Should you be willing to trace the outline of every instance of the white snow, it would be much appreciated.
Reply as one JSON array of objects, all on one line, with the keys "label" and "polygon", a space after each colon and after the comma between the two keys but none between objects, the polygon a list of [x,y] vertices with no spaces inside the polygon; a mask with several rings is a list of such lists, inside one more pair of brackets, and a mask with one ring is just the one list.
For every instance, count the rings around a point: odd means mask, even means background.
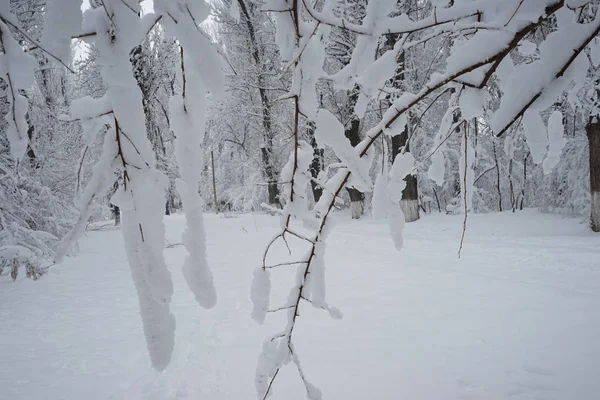
[{"label": "white snow", "polygon": [[527,143],[531,151],[532,158],[534,163],[538,164],[542,162],[547,151],[548,139],[546,128],[539,113],[536,109],[525,111],[522,123]]},{"label": "white snow", "polygon": [[388,223],[392,239],[397,250],[401,250],[403,245],[403,231],[405,224],[405,217],[400,205],[402,197],[402,193],[406,186],[405,178],[412,170],[415,160],[412,154],[408,153],[399,153],[396,157],[389,173],[388,191],[389,195],[388,210]]},{"label": "white snow", "polygon": [[543,163],[543,168],[544,174],[549,174],[559,162],[562,150],[568,141],[564,136],[563,116],[560,111],[554,111],[551,115],[548,122],[548,130],[549,146],[547,156]]},{"label": "white snow", "polygon": [[342,162],[346,168],[352,172],[352,177],[357,188],[367,191],[372,189],[373,184],[369,174],[370,163],[367,157],[361,157],[345,135],[342,123],[330,112],[325,109],[320,109],[315,120],[316,128],[314,135],[316,141],[321,148],[328,146],[332,148],[336,155]]},{"label": "white snow", "polygon": [[83,21],[83,17],[81,11],[82,0],[49,0],[46,5],[47,9],[41,43],[44,49],[56,56],[63,62],[68,65],[70,61],[71,51],[71,37],[78,35],[81,31],[81,26]]},{"label": "white snow", "polygon": [[[198,25],[206,19],[210,13],[210,6],[203,1],[177,0],[154,0],[154,8],[157,13],[163,15],[162,23],[168,35],[175,36],[189,57],[194,69],[198,71],[206,88],[219,99],[223,94],[224,82],[224,76],[222,68],[222,61],[216,48],[212,43],[209,36]],[[148,16],[146,17],[155,20],[156,16]]]},{"label": "white snow", "polygon": [[374,185],[373,195],[372,202],[372,215],[374,219],[383,219],[387,216],[387,212],[389,200],[388,185],[388,172],[384,171],[378,175]]},{"label": "white snow", "polygon": [[473,88],[465,87],[461,92],[459,99],[459,105],[462,113],[462,117],[466,120],[470,120],[477,117],[483,115],[484,111],[485,99],[484,97],[485,91]]},{"label": "white snow", "polygon": [[177,188],[182,200],[187,226],[183,234],[183,243],[189,254],[184,261],[183,269],[189,289],[195,294],[196,299],[200,305],[206,308],[212,308],[217,303],[217,296],[213,281],[212,273],[206,260],[206,244],[203,217],[203,201],[198,192],[198,185],[203,165],[203,159],[201,148],[205,133],[205,93],[203,83],[193,71],[187,77],[196,89],[186,94],[185,100],[180,94],[170,98],[170,109],[173,131],[176,136],[175,143],[175,152],[181,177],[177,182]]},{"label": "white snow", "polygon": [[[500,106],[496,111],[491,121],[491,126],[494,132],[501,132],[514,119],[518,116],[521,109],[531,102],[529,123],[539,125],[539,121],[534,121],[532,113],[548,108],[574,81],[576,88],[581,87],[581,82],[585,80],[588,64],[585,54],[579,54],[563,72],[562,68],[570,61],[574,53],[600,26],[600,18],[588,24],[578,24],[568,11],[561,10],[557,15],[558,30],[548,35],[547,39],[539,46],[540,58],[532,63],[523,64],[513,70],[509,77],[505,77],[502,86],[503,94]],[[536,163],[541,162],[539,153]],[[536,97],[539,93],[543,94]]]},{"label": "white snow", "polygon": [[[104,151],[80,200],[81,213],[75,226],[63,239],[55,255],[55,261],[60,261],[83,230],[90,214],[90,206],[94,197],[103,195],[103,191],[111,182],[107,179],[117,170],[122,173],[123,183],[112,197],[111,202],[122,209],[123,234],[132,276],[136,286],[147,345],[153,365],[158,370],[163,370],[169,364],[174,346],[175,320],[169,309],[173,288],[171,277],[163,256],[163,248],[165,243],[163,218],[165,201],[165,193],[168,183],[166,176],[156,169],[156,160],[147,137],[141,92],[131,72],[130,51],[141,42],[145,30],[143,22],[148,21],[150,17],[140,20],[136,11],[140,4],[119,0],[105,0],[102,4],[104,13],[86,12],[86,27],[95,26],[93,40],[98,50],[98,59],[102,76],[107,86],[106,101],[84,100],[79,106],[86,103],[95,104],[96,108],[113,110],[115,136],[105,135]],[[187,278],[194,277],[194,288],[200,279],[186,268]],[[187,9],[191,17],[195,9]]]},{"label": "white snow", "polygon": [[[6,132],[9,142],[11,155],[15,160],[19,160],[26,154],[28,143],[28,124],[26,120],[26,115],[29,105],[27,100],[20,92],[20,90],[25,90],[30,88],[34,81],[34,70],[37,64],[34,58],[30,55],[24,52],[18,42],[14,39],[10,33],[9,27],[4,22],[0,22],[0,32],[2,45],[3,49],[0,52],[0,76],[7,84],[6,94],[7,110],[5,117],[7,124]],[[4,11],[9,5],[1,5],[0,11]],[[6,13],[3,18],[12,18]]]},{"label": "white snow", "polygon": [[[485,215],[471,214],[461,260],[456,259],[462,216],[430,215],[406,226],[403,252],[396,252],[384,221],[351,221],[347,215],[335,215],[336,227],[329,236],[326,257],[329,298],[344,311],[344,320],[335,320],[309,304],[303,304],[293,338],[304,369],[313,384],[321,389],[324,399],[341,400],[399,398],[431,400],[488,399],[594,399],[600,388],[597,373],[600,368],[600,268],[600,240],[582,221],[530,211]],[[261,327],[252,320],[249,291],[255,267],[259,266],[266,240],[279,230],[279,218],[260,215],[242,215],[237,218],[222,218],[206,214],[209,263],[220,266],[214,270],[215,281],[220,290],[220,302],[212,310],[201,310],[186,287],[180,268],[187,251],[182,247],[166,248],[166,259],[173,276],[175,289],[171,305],[178,324],[173,361],[162,375],[152,371],[144,343],[138,305],[121,237],[118,231],[89,232],[81,241],[79,255],[51,268],[49,273],[36,282],[26,279],[0,282],[0,398],[14,400],[49,399],[129,400],[196,399],[254,399],[254,373],[263,338],[279,331],[286,318],[285,312],[272,314]],[[271,399],[305,400],[307,394],[293,367],[280,370]],[[272,269],[273,305],[283,305],[295,266]],[[183,215],[175,215],[166,219],[167,239],[176,244],[186,224]],[[288,254],[283,244],[276,250],[283,258]]]},{"label": "white snow", "polygon": [[530,55],[534,54],[537,49],[537,45],[532,42],[527,40],[524,40],[519,44],[518,49],[519,53],[523,55]]},{"label": "white snow", "polygon": [[256,268],[254,272],[254,276],[251,287],[251,298],[253,305],[252,318],[260,324],[263,324],[269,307],[269,298],[271,290],[270,281],[270,274],[268,270],[261,268]]}]

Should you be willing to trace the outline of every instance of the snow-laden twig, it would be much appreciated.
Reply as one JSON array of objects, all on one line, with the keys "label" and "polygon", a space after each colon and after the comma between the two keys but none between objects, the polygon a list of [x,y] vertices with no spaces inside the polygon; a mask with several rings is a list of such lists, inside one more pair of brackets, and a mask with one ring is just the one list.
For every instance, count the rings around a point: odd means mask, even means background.
[{"label": "snow-laden twig", "polygon": [[183,266],[183,272],[188,286],[193,293],[197,302],[205,308],[211,308],[216,304],[217,296],[211,271],[207,261],[206,243],[203,214],[203,203],[198,191],[203,162],[201,150],[205,132],[204,127],[205,123],[206,93],[208,87],[220,91],[221,87],[214,86],[215,80],[222,81],[223,77],[216,61],[212,66],[199,64],[202,58],[218,60],[218,55],[216,49],[198,25],[199,19],[207,14],[207,4],[197,4],[193,6],[190,2],[184,1],[177,7],[164,1],[157,1],[155,5],[156,11],[167,16],[163,21],[167,34],[180,38],[180,48],[182,92],[172,97],[169,106],[171,126],[175,135],[175,151],[181,177],[177,182],[177,187],[182,199],[186,223],[186,227],[183,237],[183,242],[188,253]]},{"label": "snow-laden twig", "polygon": [[[494,0],[466,3],[442,9],[437,7],[430,16],[418,21],[409,20],[406,14],[390,18],[377,1],[370,2],[362,25],[350,24],[334,15],[326,6],[321,12],[306,1],[271,0],[265,6],[265,10],[273,12],[278,30],[278,42],[284,59],[294,60],[294,77],[292,91],[281,98],[294,99],[296,110],[296,125],[301,111],[310,118],[322,114],[311,112],[311,107],[304,107],[304,101],[311,96],[303,79],[307,50],[311,48],[310,38],[321,34],[323,27],[336,27],[359,34],[358,45],[345,72],[334,77],[320,76],[339,85],[358,82],[362,74],[367,75],[371,69],[361,64],[377,46],[377,37],[382,34],[401,33],[409,34],[440,26],[436,34],[454,38],[456,33],[469,33],[463,46],[456,46],[448,60],[445,72],[432,74],[423,88],[416,93],[405,93],[392,104],[379,123],[368,131],[365,138],[348,155],[346,145],[336,140],[327,144],[333,148],[343,161],[339,169],[325,185],[326,190],[314,209],[318,219],[307,255],[288,265],[297,265],[296,280],[286,304],[272,309],[268,307],[268,293],[260,295],[253,290],[256,318],[261,322],[268,311],[282,311],[288,313],[288,323],[283,332],[272,337],[265,342],[257,371],[256,384],[259,398],[265,399],[269,396],[280,369],[291,360],[296,364],[310,397],[312,392],[297,361],[292,339],[301,301],[305,300],[314,306],[323,307],[324,287],[321,277],[326,236],[330,230],[331,213],[336,198],[347,185],[370,185],[362,168],[357,168],[363,161],[373,156],[375,143],[386,131],[397,130],[408,112],[430,96],[452,87],[466,88],[460,107],[467,116],[477,111],[479,103],[471,101],[481,95],[476,90],[486,87],[501,65],[522,40],[566,5],[563,0],[547,0],[538,8],[528,8],[517,1],[515,8],[500,10]],[[301,219],[305,213],[298,208],[296,185],[300,175],[297,160],[300,147],[297,135],[286,178],[292,181],[286,188],[289,200],[282,216],[282,230],[269,244],[263,258],[262,273],[267,274],[267,256],[276,240],[285,240],[293,217]],[[469,166],[473,159],[470,145],[465,143],[463,186],[464,204],[468,212],[473,178],[467,176],[473,172]],[[453,132],[464,122],[464,117],[454,121],[450,118],[445,126],[448,130],[446,137],[440,137],[431,154],[435,154]],[[594,24],[580,28],[586,32],[574,48],[576,53],[586,46],[592,36],[598,33]],[[574,61],[576,55],[560,60],[552,66],[555,78],[560,78]],[[409,163],[400,158],[395,179],[410,172]],[[511,119],[503,118],[503,127],[512,125]],[[318,57],[312,59],[312,65],[322,66]],[[525,111],[536,101],[524,102]],[[261,273],[257,273],[254,279],[267,279]],[[395,69],[385,67],[386,73],[395,73]],[[333,122],[326,131],[336,130]]]}]

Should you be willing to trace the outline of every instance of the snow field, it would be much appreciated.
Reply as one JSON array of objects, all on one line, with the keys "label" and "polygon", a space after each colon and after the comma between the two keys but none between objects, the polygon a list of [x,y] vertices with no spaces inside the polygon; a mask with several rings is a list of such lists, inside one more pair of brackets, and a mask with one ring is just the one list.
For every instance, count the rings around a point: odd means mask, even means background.
[{"label": "snow field", "polygon": [[[600,350],[600,236],[589,233],[582,221],[530,211],[470,216],[461,260],[456,257],[463,217],[432,214],[405,226],[403,251],[396,252],[386,222],[366,219],[357,222],[344,215],[336,215],[336,226],[329,236],[325,262],[328,302],[345,313],[343,320],[334,320],[325,312],[303,304],[293,338],[307,378],[322,390],[324,400],[387,399],[443,400],[447,399],[594,400],[599,392]],[[264,339],[285,327],[286,313],[268,313],[265,325],[257,325],[251,318],[250,288],[254,269],[261,264],[263,248],[279,227],[279,218],[253,214],[229,218],[206,214],[207,255],[218,294],[218,303],[212,310],[201,309],[188,289],[181,271],[186,252],[182,245],[164,249],[175,287],[171,309],[176,318],[175,349],[171,364],[162,374],[152,370],[143,335],[138,303],[119,231],[88,232],[80,242],[80,254],[55,267],[39,281],[0,282],[0,399],[14,400],[61,399],[255,399],[254,372]],[[305,399],[304,388],[293,365],[280,370],[272,399]],[[271,270],[271,309],[282,305],[294,278],[295,266]],[[167,240],[177,245],[186,222],[181,214],[166,219]],[[284,261],[287,251],[283,246],[275,251]]]}]

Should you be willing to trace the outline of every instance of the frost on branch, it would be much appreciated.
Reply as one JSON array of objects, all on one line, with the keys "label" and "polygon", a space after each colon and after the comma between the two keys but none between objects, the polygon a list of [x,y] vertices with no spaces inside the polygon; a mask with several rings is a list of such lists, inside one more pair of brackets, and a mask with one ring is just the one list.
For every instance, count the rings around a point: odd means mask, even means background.
[{"label": "frost on branch", "polygon": [[[174,344],[175,321],[169,306],[173,291],[173,285],[163,257],[164,233],[163,217],[167,179],[156,167],[156,158],[148,141],[141,93],[132,71],[130,53],[160,20],[168,35],[177,36],[182,49],[181,59],[183,92],[172,97],[169,107],[171,127],[177,138],[175,147],[181,178],[177,183],[185,210],[187,224],[183,240],[188,252],[183,268],[184,277],[199,304],[207,308],[215,305],[216,297],[212,275],[207,264],[201,199],[198,193],[198,184],[203,163],[199,156],[204,133],[206,90],[217,96],[222,92],[223,73],[217,50],[199,24],[207,17],[210,9],[204,2],[179,0],[153,2],[157,13],[139,17],[140,6],[138,0],[103,0],[100,6],[86,11],[83,24],[86,40],[95,43],[107,91],[102,99],[84,98],[72,103],[70,121],[80,121],[84,129],[85,142],[91,143],[98,128],[108,123],[113,131],[105,133],[103,153],[94,170],[93,177],[80,198],[81,214],[75,228],[64,239],[55,257],[59,262],[82,231],[89,216],[91,203],[94,198],[102,195],[111,184],[115,173],[120,174],[122,184],[110,201],[122,210],[125,246],[140,304],[140,309],[150,357],[155,368],[162,371],[169,364]],[[62,30],[49,36],[57,46],[62,45]],[[186,83],[194,89],[186,91]]]},{"label": "frost on branch", "polygon": [[[320,146],[330,145],[339,157],[369,185],[368,169],[345,137],[343,127],[335,118],[323,110],[317,111],[316,82],[323,74],[324,47],[322,42],[329,28],[308,20],[296,20],[290,16],[294,13],[280,12],[300,5],[286,0],[269,0],[263,8],[273,12],[277,27],[277,40],[283,59],[289,61],[293,76],[290,91],[280,99],[291,99],[294,103],[293,149],[288,161],[280,173],[285,204],[281,214],[281,228],[278,234],[270,241],[264,254],[262,268],[255,271],[251,294],[254,305],[253,318],[262,323],[268,311],[287,313],[287,325],[281,333],[265,341],[257,367],[255,381],[258,398],[265,400],[272,392],[272,386],[281,367],[293,361],[304,384],[308,398],[321,399],[321,392],[306,379],[293,343],[293,333],[297,320],[301,303],[306,303],[329,312],[332,319],[341,317],[339,310],[329,307],[325,300],[325,290],[324,241],[330,229],[328,216],[339,196],[341,189],[330,192],[331,183],[324,184],[323,193],[313,213],[309,213],[306,193],[310,182],[309,168],[314,157],[313,147],[301,139],[299,123],[301,116],[316,117],[317,132],[315,136]],[[276,268],[295,268],[296,277],[285,303],[269,311],[270,284],[269,270]],[[308,245],[308,250],[293,261],[269,265],[271,250],[274,243],[281,241],[287,245],[287,240],[297,240]],[[342,167],[336,176],[342,176],[343,187],[348,181],[347,169]],[[295,219],[303,221],[303,230],[299,230],[291,225]]]},{"label": "frost on branch", "polygon": [[203,214],[203,203],[198,191],[203,166],[202,147],[205,133],[206,91],[210,91],[213,95],[220,96],[223,91],[223,75],[220,56],[208,36],[199,26],[209,15],[210,7],[203,1],[194,1],[181,0],[173,1],[157,0],[155,4],[155,10],[162,15],[167,34],[178,38],[181,48],[181,65],[182,93],[172,96],[169,107],[173,131],[176,137],[175,146],[176,156],[181,178],[176,185],[181,196],[186,220],[186,228],[182,238],[188,254],[182,268],[188,286],[193,293],[197,302],[205,308],[211,308],[216,304],[217,296],[213,281],[213,277],[207,261],[206,242]]},{"label": "frost on branch", "polygon": [[87,10],[84,17],[86,27],[94,30],[96,34],[90,37],[98,49],[98,60],[102,68],[102,75],[107,87],[105,99],[87,103],[96,105],[87,115],[81,110],[80,119],[90,119],[103,116],[95,113],[99,111],[112,112],[113,130],[106,133],[102,157],[94,169],[94,176],[86,188],[81,199],[81,214],[75,228],[64,239],[55,257],[57,261],[61,259],[84,228],[93,198],[103,195],[116,171],[123,176],[123,185],[111,200],[121,208],[123,216],[123,233],[126,251],[137,292],[148,349],[153,366],[158,370],[165,369],[170,360],[174,344],[175,321],[169,306],[173,290],[173,284],[162,254],[165,240],[163,219],[165,198],[166,178],[156,168],[156,160],[147,137],[140,90],[133,75],[130,60],[130,52],[142,39],[145,33],[144,26],[138,16],[139,4],[133,0],[103,0],[103,7]]},{"label": "frost on branch", "polygon": [[[8,112],[5,118],[8,124],[6,133],[9,140],[11,153],[12,157],[16,160],[20,160],[25,154],[27,150],[28,140],[27,132],[28,128],[26,117],[29,105],[26,99],[21,92],[30,88],[34,82],[34,70],[36,63],[32,57],[24,52],[20,46],[10,33],[9,26],[0,20],[0,76],[8,86],[7,91]],[[0,7],[0,16],[4,17],[8,16],[8,5]]]},{"label": "frost on branch", "polygon": [[450,107],[446,110],[437,133],[434,139],[433,145],[430,153],[432,162],[428,170],[428,177],[435,182],[438,186],[442,186],[444,183],[446,170],[444,156],[443,152],[445,148],[446,141],[456,128],[455,117],[457,111],[457,107],[451,105],[456,101],[456,97],[454,94],[449,101]]},{"label": "frost on branch", "polygon": [[183,236],[183,241],[188,253],[185,260],[183,268],[184,275],[189,288],[194,293],[197,303],[206,308],[212,308],[216,303],[217,297],[213,282],[213,278],[207,262],[206,243],[203,214],[203,203],[198,191],[198,186],[203,165],[201,146],[204,134],[205,95],[202,82],[198,80],[195,73],[188,73],[186,77],[195,87],[194,91],[187,92],[185,98],[181,95],[172,96],[170,103],[170,110],[172,121],[172,129],[176,136],[175,148],[181,179],[177,181],[177,187],[182,199],[186,221],[186,226]]},{"label": "frost on branch", "polygon": [[[504,92],[499,109],[495,113],[491,121],[492,129],[498,134],[502,133],[515,121],[519,118],[527,118],[535,142],[532,154],[536,163],[542,162],[545,150],[538,118],[532,115],[550,107],[562,93],[573,83],[575,87],[571,88],[570,92],[576,92],[585,82],[588,63],[584,54],[579,53],[600,31],[600,17],[587,24],[579,24],[569,10],[562,10],[557,13],[558,29],[550,34],[539,46],[540,58],[532,63],[521,65],[511,71],[510,75],[505,77],[502,86]],[[526,117],[526,112],[533,113]]]},{"label": "frost on branch", "polygon": [[98,132],[106,125],[113,125],[112,110],[112,106],[106,97],[95,99],[89,96],[87,96],[73,100],[70,105],[70,116],[67,120],[76,120],[80,122],[83,132],[83,138],[86,145],[91,145],[94,141]]},{"label": "frost on branch", "polygon": [[352,173],[357,185],[357,189],[370,190],[373,184],[369,174],[370,163],[361,157],[345,135],[343,126],[334,115],[322,108],[318,113],[316,123],[315,139],[321,148],[327,146],[331,147],[344,166]]},{"label": "frost on branch", "polygon": [[210,37],[205,33],[199,25],[207,18],[210,12],[210,6],[203,0],[154,0],[154,7],[157,14],[162,15],[162,22],[167,34],[177,38],[181,46],[189,57],[188,65],[200,75],[205,88],[217,97],[222,96],[224,88],[224,76],[222,70],[222,61],[217,52],[214,44],[210,41]]},{"label": "frost on branch", "polygon": [[[308,233],[295,231],[290,221],[301,215],[291,207],[282,215],[283,229],[268,246],[263,263],[263,269],[277,266],[266,262],[272,243],[280,239],[294,238],[309,243],[309,252],[286,265],[296,265],[296,280],[286,303],[272,311],[287,310],[288,324],[283,332],[268,341],[257,371],[257,390],[260,398],[267,398],[280,368],[291,360],[296,364],[310,397],[311,386],[304,378],[293,347],[292,334],[298,315],[299,304],[305,301],[328,310],[323,298],[325,291],[321,285],[324,244],[329,229],[332,210],[346,186],[372,189],[370,164],[382,135],[398,132],[418,112],[423,103],[450,90],[455,91],[428,158],[433,157],[429,175],[439,186],[444,184],[446,163],[454,163],[460,183],[465,213],[472,208],[474,190],[475,146],[476,140],[489,139],[489,135],[471,135],[468,131],[471,120],[476,127],[481,120],[486,133],[504,135],[509,128],[522,125],[535,162],[540,163],[548,151],[547,168],[553,165],[563,146],[556,116],[551,118],[547,132],[541,116],[566,90],[568,101],[585,80],[588,67],[583,51],[600,31],[600,19],[592,13],[581,19],[582,10],[571,10],[567,4],[587,8],[588,2],[551,0],[529,1],[522,0],[438,1],[421,15],[401,13],[396,1],[368,1],[361,23],[346,22],[344,4],[334,12],[319,3],[269,0],[264,8],[273,13],[277,26],[277,40],[282,56],[295,68],[290,93],[280,99],[294,99],[296,108],[294,152],[300,147],[297,134],[298,114],[312,118],[312,110],[304,110],[304,98],[315,98],[303,82],[306,50],[314,37],[321,41],[321,25],[349,32],[351,37],[357,36],[349,62],[336,74],[323,78],[336,89],[359,90],[360,103],[354,111],[363,116],[369,105],[366,100],[380,90],[382,94],[390,93],[391,105],[356,148],[352,148],[344,136],[344,126],[330,112],[319,110],[314,121],[316,125],[315,138],[319,148],[330,147],[341,161],[338,169],[324,185],[323,193],[313,210],[317,221],[303,227],[317,227]],[[451,43],[450,55],[444,55],[443,67],[431,67],[412,94],[409,87],[381,87],[396,71],[396,56],[438,38],[442,44],[439,53],[446,54],[446,43]],[[412,172],[414,160],[409,153],[398,155],[388,176],[384,168],[376,184],[376,201],[380,204],[386,179],[388,217],[396,247],[402,247],[401,230],[404,224],[400,203],[406,175]],[[288,172],[283,176],[292,189],[288,193],[291,203],[296,201],[295,181],[298,169],[295,157]],[[374,61],[384,33],[397,36],[394,46]],[[455,133],[463,134],[446,153],[447,160],[442,152],[446,142]],[[537,38],[538,30],[549,28],[553,31],[541,40]],[[523,182],[529,155],[523,158]],[[597,1],[586,10],[596,11]],[[500,168],[496,161],[495,169],[500,176]],[[524,40],[536,41],[533,46]],[[455,150],[460,142],[460,153]]]}]

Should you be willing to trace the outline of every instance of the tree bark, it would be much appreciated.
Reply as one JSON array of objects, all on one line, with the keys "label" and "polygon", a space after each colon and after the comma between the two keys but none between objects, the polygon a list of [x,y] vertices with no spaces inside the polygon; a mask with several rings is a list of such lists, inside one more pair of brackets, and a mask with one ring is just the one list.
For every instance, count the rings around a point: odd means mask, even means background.
[{"label": "tree bark", "polygon": [[[414,175],[410,174],[405,177],[406,186],[402,194],[401,205],[406,222],[412,222],[420,219],[418,201],[418,190],[417,179]],[[409,151],[408,132],[408,123],[401,134],[392,137],[392,156],[394,161],[403,147],[407,147],[406,151]]]},{"label": "tree bark", "polygon": [[[364,213],[364,193],[354,188],[347,188],[348,193],[351,201],[351,209],[352,219],[360,219]],[[360,121],[358,118],[354,118],[351,122],[350,127],[345,130],[345,134],[348,139],[353,147],[354,147],[360,143]],[[353,99],[352,104],[354,104],[357,96],[353,95]]]},{"label": "tree bark", "polygon": [[[310,166],[310,171],[311,175],[314,179],[318,178],[319,174],[323,169],[323,159],[324,153],[323,149],[318,148],[317,142],[314,137],[314,130],[315,128],[313,123],[309,123],[309,130],[308,135],[310,139],[310,143],[313,150],[313,159]],[[321,197],[323,192],[323,188],[315,181],[311,181],[311,185],[313,196],[315,203],[318,202]]]},{"label": "tree bark", "polygon": [[523,165],[523,182],[522,186],[520,203],[519,210],[523,210],[525,195],[525,191],[527,179],[527,161],[531,153],[529,151],[524,158]]},{"label": "tree bark", "polygon": [[[163,133],[160,129],[155,120],[155,115],[154,110],[150,107],[154,96],[151,86],[151,69],[150,64],[152,60],[148,60],[149,50],[140,44],[132,49],[130,56],[130,61],[132,65],[133,73],[142,95],[142,102],[145,118],[145,126],[148,138],[152,145],[157,163],[157,168],[166,175],[168,176],[168,168],[165,162],[167,154],[163,139]],[[166,191],[165,215],[171,215],[171,206],[174,202],[174,193],[170,190]]]},{"label": "tree bark", "polygon": [[[402,193],[401,206],[405,218],[405,222],[413,222],[420,218],[419,212],[417,179],[414,175],[410,174],[405,177],[406,187]],[[407,121],[404,131],[392,137],[392,163],[400,152],[402,148],[406,146],[406,151],[409,151],[409,144],[408,139],[409,129]],[[401,83],[405,81],[405,69],[406,55],[403,50],[399,55],[397,60],[398,64],[396,75],[392,84],[394,87],[401,88]],[[388,35],[386,40],[385,49],[392,49],[400,35]],[[391,102],[388,98],[389,106],[391,106]],[[409,115],[408,120],[411,120]]]},{"label": "tree bark", "polygon": [[589,143],[590,184],[591,196],[591,227],[594,232],[600,232],[600,120],[600,116],[591,117],[586,127],[586,131]]},{"label": "tree bark", "polygon": [[215,170],[214,157],[214,153],[211,149],[211,158],[212,174],[213,194],[213,198],[215,210],[215,213],[218,214],[219,212],[219,207],[217,198],[216,183]]},{"label": "tree bark", "polygon": [[496,174],[497,180],[496,184],[498,195],[498,199],[499,211],[502,212],[503,210],[502,205],[502,201],[501,184],[500,175],[499,164],[497,154],[495,143],[492,140],[492,145],[495,164]]},{"label": "tree bark", "polygon": [[[260,71],[258,74],[258,89],[261,100],[262,110],[262,124],[264,129],[263,136],[263,143],[261,149],[261,157],[263,164],[264,173],[268,184],[268,201],[271,206],[282,207],[279,198],[279,187],[277,183],[278,175],[275,170],[272,153],[274,133],[272,127],[272,103],[270,98],[265,89],[264,76]],[[264,69],[264,64],[256,35],[256,28],[252,18],[256,9],[254,7],[253,3],[246,4],[245,0],[237,0],[241,11],[242,19],[246,24],[248,31],[248,36],[252,57],[258,70]]]},{"label": "tree bark", "polygon": [[113,218],[115,222],[115,226],[120,226],[121,219],[120,216],[120,209],[118,206],[114,205],[112,205],[112,210]]}]

